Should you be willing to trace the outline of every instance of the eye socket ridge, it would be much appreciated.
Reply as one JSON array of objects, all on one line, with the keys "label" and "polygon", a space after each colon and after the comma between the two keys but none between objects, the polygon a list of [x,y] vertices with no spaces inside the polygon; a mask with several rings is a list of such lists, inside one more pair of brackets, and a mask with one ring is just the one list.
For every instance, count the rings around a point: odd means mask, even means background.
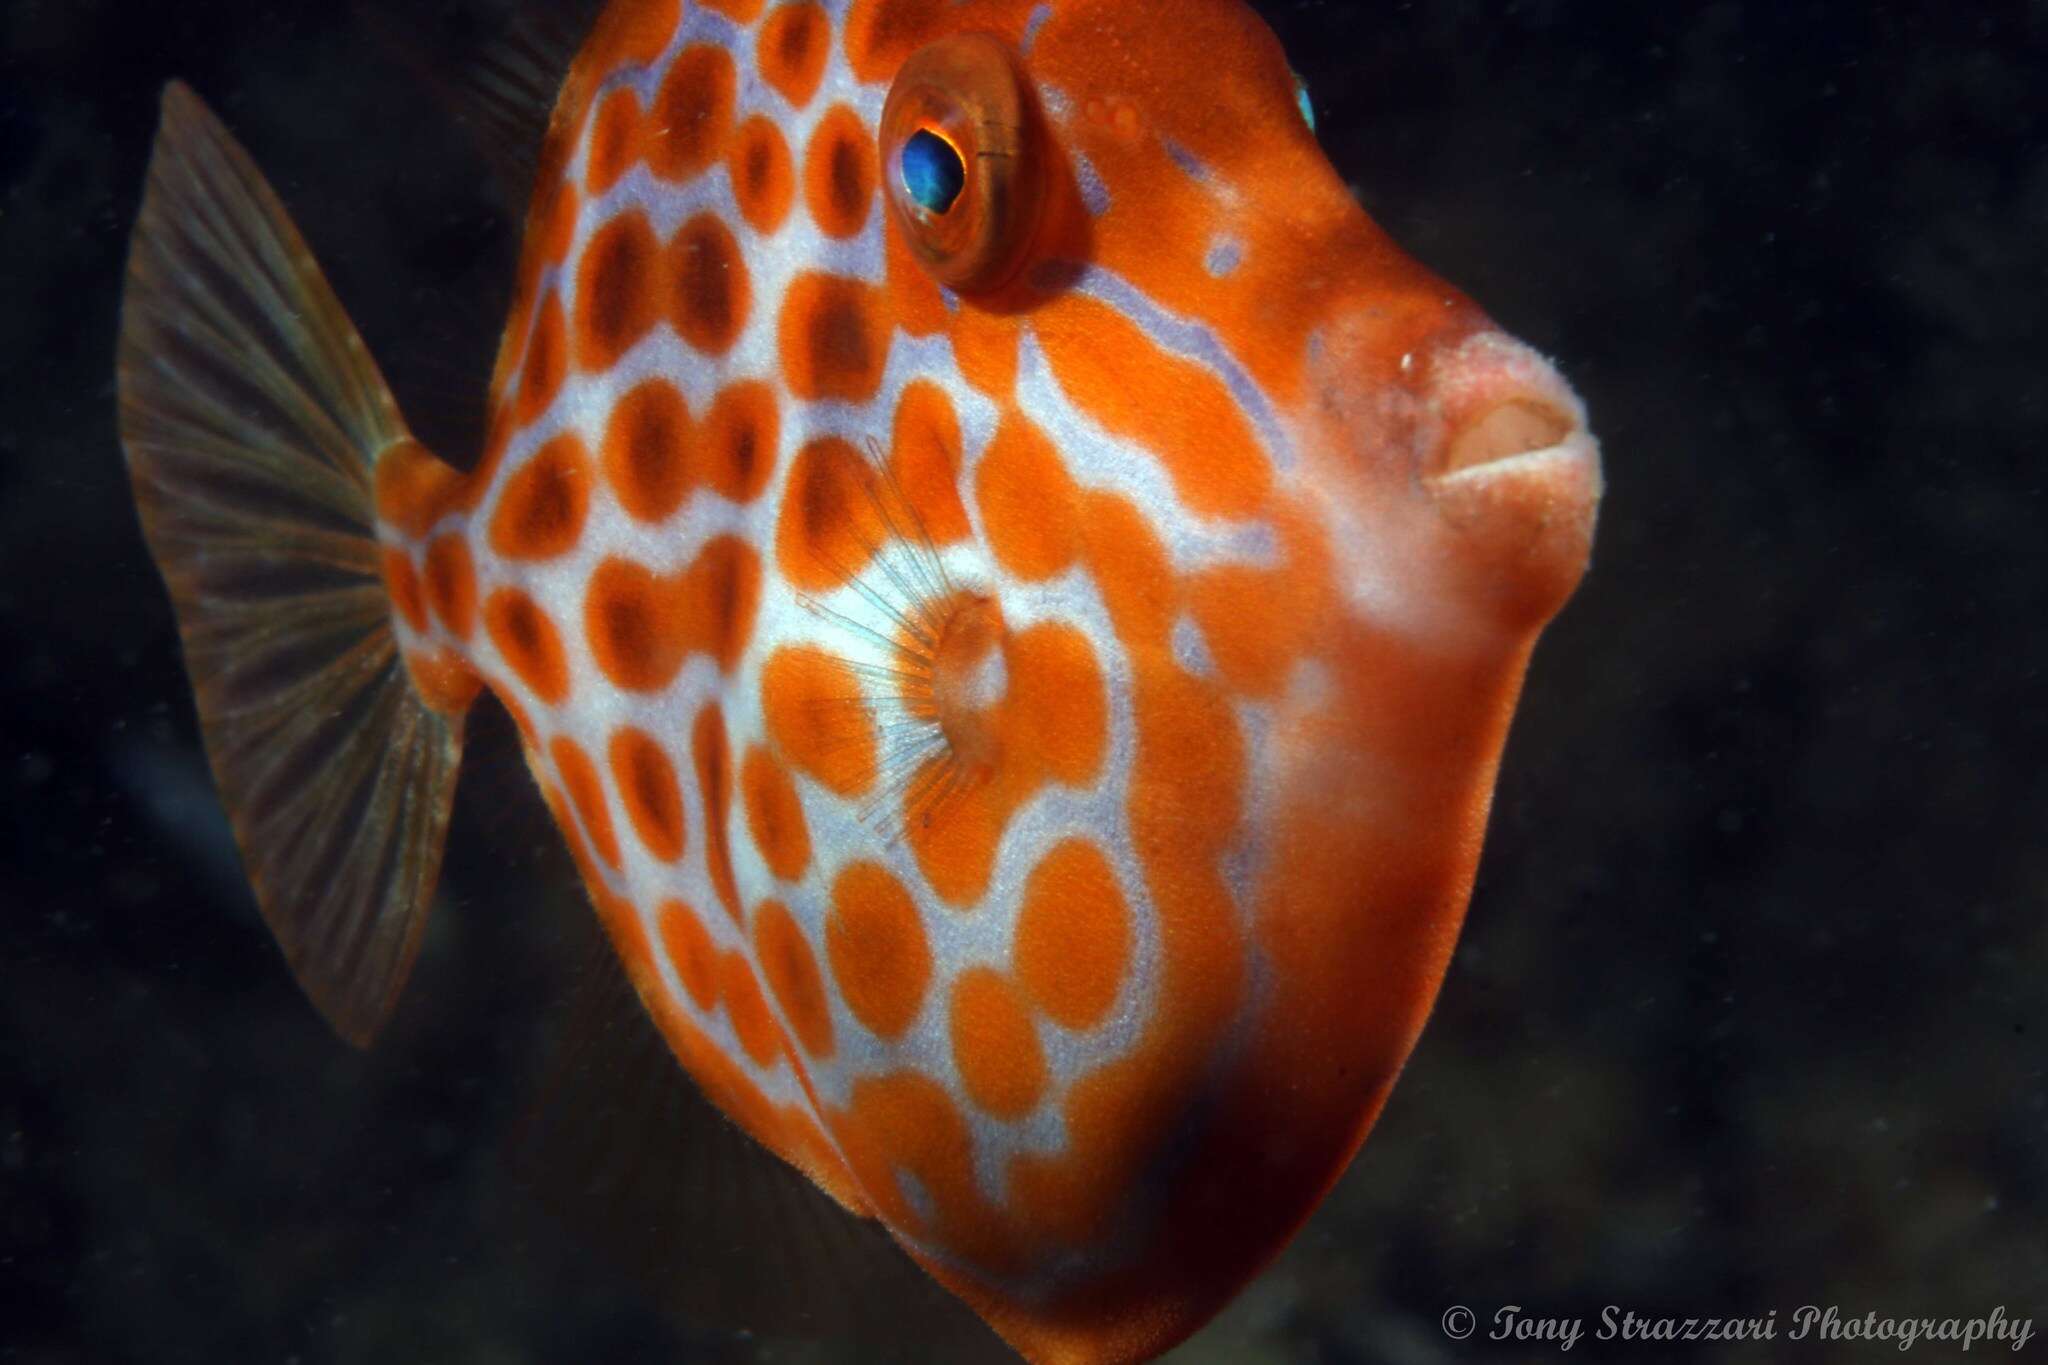
[{"label": "eye socket ridge", "polygon": [[943,215],[953,208],[966,185],[966,167],[958,148],[940,132],[930,128],[918,128],[904,143],[899,159],[903,187],[908,196],[919,207],[932,215]]},{"label": "eye socket ridge", "polygon": [[1031,251],[1039,223],[1045,180],[1044,130],[1023,61],[1009,44],[989,33],[967,32],[940,38],[913,53],[898,70],[884,104],[878,148],[892,228],[922,270],[940,284],[961,294],[995,293],[1017,275]]}]

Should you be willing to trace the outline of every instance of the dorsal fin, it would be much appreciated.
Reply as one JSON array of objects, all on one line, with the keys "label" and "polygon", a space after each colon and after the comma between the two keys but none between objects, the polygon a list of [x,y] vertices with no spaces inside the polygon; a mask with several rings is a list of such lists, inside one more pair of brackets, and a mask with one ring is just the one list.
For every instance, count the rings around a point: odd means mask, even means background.
[{"label": "dorsal fin", "polygon": [[560,87],[600,6],[597,0],[522,0],[494,32],[478,37],[478,23],[446,18],[436,26],[419,6],[398,6],[387,0],[357,0],[357,15],[390,56],[426,86],[476,142],[511,210],[523,214]]}]

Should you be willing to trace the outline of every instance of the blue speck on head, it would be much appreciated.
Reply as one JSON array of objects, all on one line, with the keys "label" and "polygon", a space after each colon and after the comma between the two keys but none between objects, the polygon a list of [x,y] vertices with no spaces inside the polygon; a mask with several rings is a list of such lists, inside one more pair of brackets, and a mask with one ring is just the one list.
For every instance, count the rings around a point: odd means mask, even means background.
[{"label": "blue speck on head", "polygon": [[943,138],[928,130],[920,129],[905,142],[900,158],[904,189],[919,206],[932,214],[943,214],[951,208],[964,187],[965,169],[958,151]]},{"label": "blue speck on head", "polygon": [[1211,244],[1205,256],[1205,268],[1212,277],[1223,278],[1231,274],[1242,260],[1242,247],[1236,240],[1226,237],[1217,237]]},{"label": "blue speck on head", "polygon": [[1298,109],[1311,133],[1316,132],[1316,121],[1314,109],[1307,85],[1298,74],[1292,72]]},{"label": "blue speck on head", "polygon": [[1046,21],[1050,19],[1053,11],[1051,5],[1042,3],[1034,6],[1027,19],[1026,26],[1019,45],[1019,51],[1028,57],[1034,44],[1039,31]]}]

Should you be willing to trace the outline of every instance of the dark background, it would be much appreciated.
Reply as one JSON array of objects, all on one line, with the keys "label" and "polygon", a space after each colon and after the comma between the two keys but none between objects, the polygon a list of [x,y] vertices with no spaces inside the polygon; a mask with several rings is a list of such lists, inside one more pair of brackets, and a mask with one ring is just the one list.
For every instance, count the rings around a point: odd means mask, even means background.
[{"label": "dark background", "polygon": [[[1484,1341],[1494,1310],[1758,1315],[1813,1304],[1890,1315],[2030,1316],[2048,1352],[2048,665],[2042,239],[2048,220],[2048,10],[2039,5],[1275,3],[1263,5],[1313,92],[1329,154],[1394,237],[1558,361],[1588,399],[1610,479],[1590,578],[1540,647],[1510,746],[1468,929],[1429,1032],[1362,1158],[1281,1263],[1185,1352],[1188,1360],[1421,1361],[1549,1356]],[[242,136],[288,202],[428,443],[457,450],[474,424],[513,239],[471,144],[341,4],[7,0],[0,4],[0,1362],[832,1359],[676,1328],[576,1244],[536,1229],[500,1155],[528,1105],[585,907],[494,708],[483,708],[464,778],[441,907],[396,1022],[371,1056],[338,1044],[299,995],[255,914],[209,790],[165,598],[136,531],[114,432],[111,363],[120,268],[162,80],[188,77]],[[1800,1361],[1867,1358],[1868,1348],[1780,1339],[1768,1355]],[[1437,1324],[1453,1303],[1480,1313],[1480,1339],[1449,1342]],[[1633,1359],[1762,1358],[1719,1347],[1608,1352]]]}]

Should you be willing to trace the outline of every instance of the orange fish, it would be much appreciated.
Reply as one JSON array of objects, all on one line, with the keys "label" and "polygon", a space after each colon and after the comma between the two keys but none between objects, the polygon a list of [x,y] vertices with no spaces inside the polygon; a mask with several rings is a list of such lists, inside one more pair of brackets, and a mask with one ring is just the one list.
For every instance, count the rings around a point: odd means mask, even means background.
[{"label": "orange fish", "polygon": [[367,1044],[390,1012],[420,941],[456,783],[465,711],[485,688],[506,708],[618,954],[680,1067],[745,1131],[896,1242],[1031,1360],[1141,1360],[1194,1332],[1277,1253],[1343,1171],[1384,1102],[1435,998],[1465,910],[1503,741],[1533,642],[1584,572],[1602,482],[1580,403],[1549,365],[1390,243],[1320,154],[1279,44],[1240,0],[613,0],[569,70],[540,155],[514,301],[490,389],[488,445],[465,475],[414,440],[342,308],[254,165],[188,89],[169,89],[131,256],[119,355],[120,425],[145,532],[173,596],[211,764],[261,907],[305,991],[346,1039]]}]

